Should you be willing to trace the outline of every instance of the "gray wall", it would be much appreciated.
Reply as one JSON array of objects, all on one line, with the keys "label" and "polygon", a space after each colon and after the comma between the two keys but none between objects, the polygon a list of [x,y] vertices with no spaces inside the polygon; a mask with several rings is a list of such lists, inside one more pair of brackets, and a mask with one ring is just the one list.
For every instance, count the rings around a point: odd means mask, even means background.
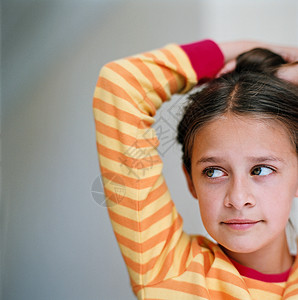
[{"label": "gray wall", "polygon": [[[23,0],[2,0],[2,25],[1,140],[2,150],[0,154],[1,168],[0,237],[1,271],[2,300],[38,300],[51,299],[58,300],[133,299],[126,270],[113,234],[101,194],[100,184],[94,187],[99,175],[92,110],[92,96],[100,67],[110,60],[158,47],[170,42],[184,43],[207,37],[213,38],[219,41],[243,38],[259,39],[267,41],[298,45],[298,3],[294,0],[217,0],[199,1],[193,0],[135,1]],[[164,172],[178,208],[185,221],[185,231],[192,233],[203,233],[196,202],[188,194],[180,166],[180,149],[174,144],[170,149],[162,148],[165,165]],[[157,123],[162,121],[172,107],[169,102],[158,114]],[[176,117],[169,117],[171,129],[175,127]],[[175,97],[175,103],[184,99]]]}]

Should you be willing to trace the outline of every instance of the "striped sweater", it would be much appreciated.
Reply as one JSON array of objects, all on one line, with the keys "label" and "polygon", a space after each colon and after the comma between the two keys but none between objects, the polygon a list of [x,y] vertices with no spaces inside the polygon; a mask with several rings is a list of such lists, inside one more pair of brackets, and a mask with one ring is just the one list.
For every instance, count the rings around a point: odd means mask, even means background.
[{"label": "striped sweater", "polygon": [[156,110],[175,93],[186,93],[202,79],[206,77],[213,77],[223,65],[223,54],[214,42],[207,40],[188,45],[180,46],[172,44],[164,48],[119,60],[109,63],[102,68],[95,90],[93,104],[99,160],[109,214],[115,235],[128,270],[132,287],[138,299],[253,299],[298,299],[298,262],[297,257],[287,281],[279,282],[267,282],[240,275],[239,271],[218,245],[201,236],[190,236],[184,232],[182,218],[177,212],[167,187],[162,171],[163,164],[157,150],[159,142],[156,133],[152,127]]}]

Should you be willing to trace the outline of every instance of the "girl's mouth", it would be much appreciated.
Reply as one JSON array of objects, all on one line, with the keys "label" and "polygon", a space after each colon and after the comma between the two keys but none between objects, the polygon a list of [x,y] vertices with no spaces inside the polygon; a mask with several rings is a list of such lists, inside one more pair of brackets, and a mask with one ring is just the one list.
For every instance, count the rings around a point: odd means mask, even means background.
[{"label": "girl's mouth", "polygon": [[246,230],[253,227],[260,222],[261,222],[261,220],[255,221],[257,220],[243,219],[229,219],[231,220],[227,220],[220,223],[227,226],[231,229],[236,230]]}]

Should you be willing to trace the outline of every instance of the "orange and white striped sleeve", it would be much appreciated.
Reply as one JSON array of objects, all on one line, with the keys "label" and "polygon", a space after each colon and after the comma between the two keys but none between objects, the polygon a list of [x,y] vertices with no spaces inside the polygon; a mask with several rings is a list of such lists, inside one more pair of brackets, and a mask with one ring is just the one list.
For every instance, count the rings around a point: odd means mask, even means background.
[{"label": "orange and white striped sleeve", "polygon": [[190,237],[182,231],[182,220],[175,208],[162,174],[163,165],[157,150],[158,139],[154,130],[151,126],[154,122],[154,115],[163,102],[170,99],[173,94],[187,92],[196,84],[200,78],[214,76],[223,64],[223,57],[221,51],[214,42],[207,40],[189,45],[181,46],[172,44],[160,49],[108,63],[102,69],[94,92],[93,107],[96,130],[96,138],[101,175],[103,180],[108,210],[112,225],[130,276],[131,281],[135,294],[144,286],[154,284],[181,274],[192,257],[190,249]]}]

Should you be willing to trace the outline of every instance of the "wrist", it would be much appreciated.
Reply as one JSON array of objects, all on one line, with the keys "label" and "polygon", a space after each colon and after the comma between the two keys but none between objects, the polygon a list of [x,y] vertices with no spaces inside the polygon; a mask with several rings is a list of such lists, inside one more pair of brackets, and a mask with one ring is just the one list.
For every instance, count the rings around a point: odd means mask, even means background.
[{"label": "wrist", "polygon": [[237,56],[244,52],[251,50],[251,49],[259,47],[264,48],[266,47],[266,44],[256,41],[235,41],[233,42],[223,42],[218,44],[224,56],[225,62],[226,63],[232,60],[237,58]]},{"label": "wrist", "polygon": [[218,72],[222,68],[224,61],[224,57],[222,52],[218,44],[211,40],[203,40],[197,42],[181,45],[180,46],[188,57],[197,76],[198,81],[203,78],[213,78]]}]

